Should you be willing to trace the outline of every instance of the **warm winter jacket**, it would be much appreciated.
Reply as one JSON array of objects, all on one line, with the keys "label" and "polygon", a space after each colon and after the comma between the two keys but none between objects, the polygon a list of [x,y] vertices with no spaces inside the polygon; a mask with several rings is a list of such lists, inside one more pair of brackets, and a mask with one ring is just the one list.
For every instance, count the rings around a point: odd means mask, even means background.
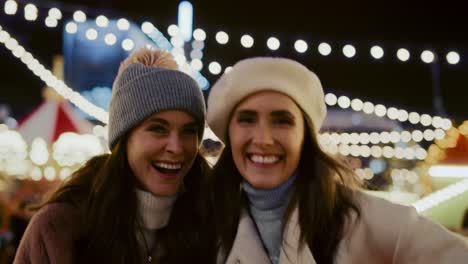
[{"label": "warm winter jacket", "polygon": [[[395,264],[438,264],[442,263],[459,264],[468,264],[468,242],[452,234],[440,225],[434,223],[422,216],[418,215],[414,208],[391,203],[385,200],[358,192],[356,196],[361,212],[361,218],[357,223],[355,214],[350,218],[351,223],[339,245],[336,257],[336,264],[366,263]],[[219,257],[219,263],[236,264],[265,264],[270,262],[257,231],[255,224],[245,209],[241,215],[235,240],[232,249],[227,258]],[[311,251],[307,246],[299,247],[299,239],[298,210],[296,209],[292,214],[284,229],[283,240],[279,264],[289,263],[294,264],[311,264],[316,263]]]},{"label": "warm winter jacket", "polygon": [[64,203],[57,203],[48,205],[40,209],[31,220],[24,234],[14,260],[14,264],[26,264],[31,263],[35,264],[64,263],[62,264],[74,263],[75,255],[75,243],[79,238],[79,226],[81,221],[79,211],[71,205]]}]

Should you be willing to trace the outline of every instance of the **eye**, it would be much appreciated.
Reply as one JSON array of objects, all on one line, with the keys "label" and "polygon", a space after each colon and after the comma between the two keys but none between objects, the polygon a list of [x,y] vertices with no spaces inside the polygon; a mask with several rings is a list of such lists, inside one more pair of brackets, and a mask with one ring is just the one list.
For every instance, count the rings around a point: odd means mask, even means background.
[{"label": "eye", "polygon": [[153,125],[149,126],[148,130],[152,132],[154,132],[162,134],[167,132],[167,130],[164,126],[160,125]]},{"label": "eye", "polygon": [[274,123],[276,124],[283,125],[294,125],[294,120],[290,119],[292,118],[286,117],[278,117],[274,119]]},{"label": "eye", "polygon": [[255,116],[249,115],[244,115],[240,114],[237,119],[237,122],[240,123],[246,123],[251,124],[249,123],[254,123],[256,120]]},{"label": "eye", "polygon": [[191,127],[186,127],[183,129],[183,133],[187,135],[197,135],[198,133],[198,128],[194,126],[189,126]]}]

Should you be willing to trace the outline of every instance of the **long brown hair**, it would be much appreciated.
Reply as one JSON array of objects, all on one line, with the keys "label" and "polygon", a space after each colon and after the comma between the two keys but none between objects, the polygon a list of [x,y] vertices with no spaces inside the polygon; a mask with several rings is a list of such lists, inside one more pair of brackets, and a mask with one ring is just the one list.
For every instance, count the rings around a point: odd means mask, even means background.
[{"label": "long brown hair", "polygon": [[[352,189],[360,183],[352,177],[353,173],[344,165],[321,150],[318,144],[315,134],[309,132],[314,130],[306,125],[305,130],[305,137],[298,169],[298,175],[294,185],[295,191],[286,212],[284,222],[288,220],[293,210],[297,205],[299,212],[300,242],[302,246],[307,245],[311,250],[317,263],[333,264],[339,243],[344,235],[346,220],[353,210],[359,218],[360,214],[359,208],[352,196]],[[225,150],[212,170],[211,183],[213,190],[212,201],[214,208],[216,227],[219,242],[218,249],[227,256],[232,248],[236,234],[240,216],[241,208],[246,205],[247,199],[240,187],[242,178],[234,163],[229,142],[227,139]]]},{"label": "long brown hair", "polygon": [[[138,217],[136,190],[136,179],[128,165],[126,149],[127,136],[123,136],[115,145],[111,154],[105,154],[92,158],[82,167],[47,200],[44,205],[60,202],[70,203],[82,212],[81,238],[76,243],[76,257],[83,263],[144,263],[144,258],[137,239]],[[156,233],[156,248],[160,249],[163,254],[158,262],[165,263],[214,263],[215,255],[212,244],[210,227],[206,204],[203,200],[205,171],[208,167],[202,157],[198,155],[192,168],[184,179],[185,191],[179,195],[174,205],[168,225]]]}]

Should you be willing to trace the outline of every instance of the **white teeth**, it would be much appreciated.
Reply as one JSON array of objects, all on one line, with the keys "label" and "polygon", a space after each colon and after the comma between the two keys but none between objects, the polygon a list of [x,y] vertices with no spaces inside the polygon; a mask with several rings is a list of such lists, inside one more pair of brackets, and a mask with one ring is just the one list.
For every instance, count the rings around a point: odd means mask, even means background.
[{"label": "white teeth", "polygon": [[279,159],[279,157],[274,155],[268,156],[252,155],[250,159],[254,162],[259,163],[268,164],[272,164],[278,161]]},{"label": "white teeth", "polygon": [[183,166],[182,165],[181,163],[173,164],[166,163],[160,162],[154,164],[156,165],[156,166],[167,169],[171,169],[176,170],[174,169],[179,169]]}]

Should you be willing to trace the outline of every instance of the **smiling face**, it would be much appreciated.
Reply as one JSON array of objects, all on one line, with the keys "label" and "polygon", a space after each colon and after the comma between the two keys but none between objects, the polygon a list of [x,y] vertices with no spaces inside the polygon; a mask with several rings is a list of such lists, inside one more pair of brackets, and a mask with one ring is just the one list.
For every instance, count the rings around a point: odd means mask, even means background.
[{"label": "smiling face", "polygon": [[130,132],[126,147],[129,165],[137,180],[139,186],[155,195],[166,196],[175,195],[185,176],[191,168],[198,152],[198,129],[199,127],[192,116],[185,112],[172,110],[153,114]]},{"label": "smiling face", "polygon": [[265,189],[272,189],[284,182],[292,175],[298,166],[304,139],[304,119],[301,110],[291,98],[281,93],[270,91],[264,91],[250,96],[243,100],[234,111],[229,124],[229,140],[235,165],[243,178],[256,188]]}]

